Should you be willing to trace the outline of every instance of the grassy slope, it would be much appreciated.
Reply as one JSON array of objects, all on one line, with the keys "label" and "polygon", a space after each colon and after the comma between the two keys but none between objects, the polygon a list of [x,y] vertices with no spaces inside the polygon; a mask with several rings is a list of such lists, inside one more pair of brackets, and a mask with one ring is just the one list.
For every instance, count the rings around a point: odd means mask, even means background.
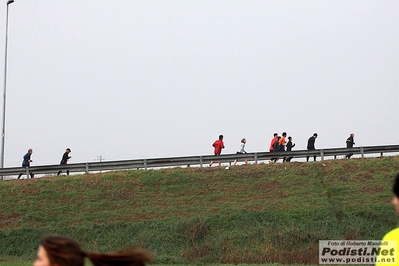
[{"label": "grassy slope", "polygon": [[380,239],[386,231],[394,227],[396,223],[393,210],[390,205],[392,177],[399,171],[399,156],[368,159],[336,160],[313,163],[288,163],[284,164],[239,166],[226,170],[222,168],[205,168],[123,171],[91,175],[45,178],[33,180],[19,180],[0,182],[0,255],[32,258],[39,238],[46,233],[59,233],[79,239],[87,249],[107,250],[120,248],[134,242],[156,252],[158,261],[163,263],[212,262],[235,263],[239,262],[254,263],[276,262],[285,263],[317,263],[318,239]]}]

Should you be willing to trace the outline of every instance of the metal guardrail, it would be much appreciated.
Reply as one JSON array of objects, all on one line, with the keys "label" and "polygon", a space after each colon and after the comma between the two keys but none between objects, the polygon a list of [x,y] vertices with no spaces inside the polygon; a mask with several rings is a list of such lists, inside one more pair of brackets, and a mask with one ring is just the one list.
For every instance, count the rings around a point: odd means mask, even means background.
[{"label": "metal guardrail", "polygon": [[0,168],[0,177],[11,176],[16,176],[22,173],[28,176],[30,172],[36,175],[40,174],[44,175],[49,174],[54,174],[60,171],[64,171],[68,170],[73,173],[84,173],[106,171],[111,170],[134,169],[142,169],[185,166],[187,167],[194,166],[202,167],[209,164],[212,161],[219,161],[230,164],[237,159],[241,161],[245,159],[256,164],[262,161],[266,161],[276,157],[286,157],[303,158],[316,156],[321,158],[321,161],[325,161],[325,157],[334,157],[334,159],[341,155],[345,155],[349,153],[356,155],[361,155],[362,159],[367,154],[380,154],[381,157],[385,153],[390,153],[399,152],[399,145],[389,145],[385,146],[378,146],[358,147],[349,149],[344,148],[321,149],[310,151],[306,150],[302,150],[287,152],[258,152],[243,154],[228,154],[217,156],[211,155],[207,155],[180,157],[159,158],[130,160],[76,163],[65,165],[53,165],[33,166],[28,169],[21,167]]}]

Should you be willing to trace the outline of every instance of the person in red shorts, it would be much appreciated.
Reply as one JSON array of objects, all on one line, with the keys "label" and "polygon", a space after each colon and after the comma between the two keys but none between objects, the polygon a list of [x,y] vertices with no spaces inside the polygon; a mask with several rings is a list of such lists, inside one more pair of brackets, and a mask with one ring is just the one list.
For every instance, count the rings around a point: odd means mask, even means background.
[{"label": "person in red shorts", "polygon": [[[218,156],[221,154],[222,149],[226,148],[225,147],[223,141],[223,135],[220,135],[218,140],[215,141],[212,145],[214,148],[214,153],[217,157]],[[210,167],[215,162],[213,161],[211,161],[209,165]],[[221,161],[219,161],[219,166],[221,166]]]}]

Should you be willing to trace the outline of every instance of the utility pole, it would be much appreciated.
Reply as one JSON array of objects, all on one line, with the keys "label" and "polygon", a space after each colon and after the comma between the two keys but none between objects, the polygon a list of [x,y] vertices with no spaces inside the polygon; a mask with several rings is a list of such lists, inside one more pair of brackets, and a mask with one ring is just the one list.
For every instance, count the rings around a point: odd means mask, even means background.
[{"label": "utility pole", "polygon": [[[7,66],[8,36],[8,30],[9,10],[9,5],[13,3],[15,1],[13,0],[8,0],[6,3],[6,24],[5,45],[5,52],[4,73],[4,78],[3,99],[3,116],[2,137],[2,144],[0,158],[0,168],[4,168],[4,164],[5,136],[5,120],[6,114],[5,116],[6,108],[6,87],[7,81],[6,83],[7,73]],[[3,178],[2,176],[1,179]]]},{"label": "utility pole", "polygon": [[[101,162],[100,163],[105,160],[104,156],[103,158],[102,155],[98,156],[97,155],[97,159],[94,160]],[[101,169],[100,172],[101,173],[102,173]]]},{"label": "utility pole", "polygon": [[102,155],[96,157],[98,158],[94,160],[101,162],[105,160],[106,159],[102,157]]}]

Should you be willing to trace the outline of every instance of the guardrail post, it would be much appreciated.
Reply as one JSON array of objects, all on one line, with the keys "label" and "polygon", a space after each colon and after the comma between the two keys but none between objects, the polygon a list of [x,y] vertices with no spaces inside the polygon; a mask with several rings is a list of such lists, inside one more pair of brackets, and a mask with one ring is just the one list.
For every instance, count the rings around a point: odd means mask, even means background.
[{"label": "guardrail post", "polygon": [[26,174],[28,180],[29,177],[29,167],[26,167]]},{"label": "guardrail post", "polygon": [[255,164],[258,164],[258,158],[257,153],[254,153],[254,156]]},{"label": "guardrail post", "polygon": [[360,148],[361,157],[364,158],[364,149],[362,145]]},{"label": "guardrail post", "polygon": [[143,159],[144,165],[144,169],[147,170],[147,163],[146,159]]},{"label": "guardrail post", "polygon": [[201,167],[203,167],[203,160],[202,156],[199,156],[200,166]]},{"label": "guardrail post", "polygon": [[86,169],[85,172],[87,174],[89,174],[89,165],[86,161],[85,168]]},{"label": "guardrail post", "polygon": [[321,159],[321,161],[324,161],[324,151],[322,148],[320,151]]}]

